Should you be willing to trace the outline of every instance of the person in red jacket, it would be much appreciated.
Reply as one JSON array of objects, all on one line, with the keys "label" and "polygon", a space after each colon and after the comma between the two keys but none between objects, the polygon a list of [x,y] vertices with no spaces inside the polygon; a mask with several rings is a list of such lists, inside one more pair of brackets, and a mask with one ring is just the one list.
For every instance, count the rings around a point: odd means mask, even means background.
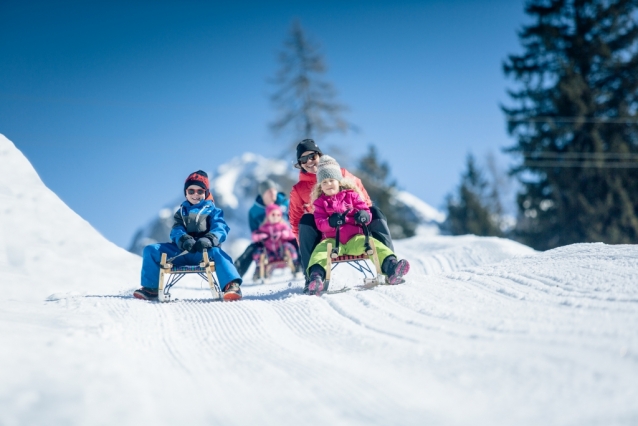
[{"label": "person in red jacket", "polygon": [[[317,228],[313,214],[314,208],[311,198],[311,193],[317,182],[316,176],[319,159],[323,154],[321,150],[312,139],[305,139],[296,146],[296,168],[300,169],[299,182],[293,186],[290,194],[289,211],[289,221],[299,244],[299,254],[302,270],[306,272],[310,257],[315,247],[321,240],[321,233]],[[360,179],[353,175],[345,169],[341,168],[342,176],[352,181],[359,190],[365,203],[370,207],[371,215],[371,221],[368,226],[371,232],[372,236],[394,251],[392,240],[385,216],[372,202]],[[306,273],[306,292],[309,279],[308,273]]]},{"label": "person in red jacket", "polygon": [[[312,196],[314,211],[314,218],[318,228],[322,233],[322,240],[315,248],[311,256],[308,268],[309,282],[307,293],[319,295],[324,291],[327,262],[327,245],[332,243],[339,255],[358,255],[371,249],[366,238],[364,229],[370,221],[371,217],[370,209],[361,196],[361,192],[354,183],[343,177],[339,164],[331,156],[325,155],[320,158],[317,171],[317,183],[313,189]],[[400,283],[403,276],[409,272],[410,266],[407,260],[398,260],[391,249],[386,246],[375,238],[371,237],[374,241],[382,271],[388,278],[388,284],[393,285]]]}]

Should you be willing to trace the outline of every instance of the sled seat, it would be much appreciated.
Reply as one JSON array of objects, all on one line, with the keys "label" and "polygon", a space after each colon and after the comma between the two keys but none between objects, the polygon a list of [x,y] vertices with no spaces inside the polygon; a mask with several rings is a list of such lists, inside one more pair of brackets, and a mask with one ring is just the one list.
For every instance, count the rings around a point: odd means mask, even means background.
[{"label": "sled seat", "polygon": [[284,258],[272,261],[269,261],[266,251],[262,252],[259,259],[257,266],[259,274],[259,281],[264,283],[266,278],[270,277],[270,276],[275,269],[284,269],[289,268],[293,275],[296,273],[296,268],[292,259],[292,255],[288,249],[285,249]]},{"label": "sled seat", "polygon": [[187,274],[196,274],[209,283],[214,300],[222,300],[222,293],[218,284],[213,274],[215,270],[215,262],[209,259],[208,253],[205,249],[202,253],[203,258],[199,265],[194,265],[174,266],[171,262],[174,258],[167,260],[167,253],[161,254],[159,283],[158,288],[158,300],[161,302],[167,302],[171,300],[170,289]]},{"label": "sled seat", "polygon": [[[370,259],[371,260],[369,256],[365,254],[360,254],[362,255],[345,255],[339,256],[335,259],[331,259],[331,263],[335,263],[348,262],[360,260],[366,260]],[[331,249],[331,245],[329,248]]]},{"label": "sled seat", "polygon": [[192,265],[188,265],[186,266],[172,267],[168,273],[174,274],[175,273],[183,273],[185,274],[190,273],[194,273],[205,272],[206,268],[204,267]]}]

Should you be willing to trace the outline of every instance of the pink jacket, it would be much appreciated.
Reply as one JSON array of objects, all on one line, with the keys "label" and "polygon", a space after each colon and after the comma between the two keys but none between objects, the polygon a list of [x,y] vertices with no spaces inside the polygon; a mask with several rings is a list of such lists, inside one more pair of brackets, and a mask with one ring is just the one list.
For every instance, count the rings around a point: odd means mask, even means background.
[{"label": "pink jacket", "polygon": [[267,250],[274,252],[277,252],[281,243],[288,241],[296,240],[289,223],[282,221],[274,224],[268,222],[264,223],[258,229],[252,233],[252,238],[253,242],[263,242]]},{"label": "pink jacket", "polygon": [[[295,234],[298,239],[298,228],[300,220],[305,213],[313,213],[313,206],[311,203],[311,194],[313,189],[317,182],[316,174],[308,173],[301,171],[299,173],[299,181],[293,187],[290,193],[290,198],[288,214],[290,223]],[[354,182],[357,187],[363,195],[365,201],[371,206],[372,202],[359,178],[356,177],[343,168],[341,170],[343,177]]]},{"label": "pink jacket", "polygon": [[323,194],[314,202],[314,215],[317,228],[323,233],[323,239],[336,237],[336,229],[329,226],[329,218],[334,212],[343,213],[349,209],[345,222],[340,228],[340,243],[344,244],[357,234],[363,234],[363,229],[360,225],[356,224],[353,217],[356,212],[360,210],[366,210],[370,215],[370,210],[367,204],[354,189],[345,189],[334,195],[330,196]]}]

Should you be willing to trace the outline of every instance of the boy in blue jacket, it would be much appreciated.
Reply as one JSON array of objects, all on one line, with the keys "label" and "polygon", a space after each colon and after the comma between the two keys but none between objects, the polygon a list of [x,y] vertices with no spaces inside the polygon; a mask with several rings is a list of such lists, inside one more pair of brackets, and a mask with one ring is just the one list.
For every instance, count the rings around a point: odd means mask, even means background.
[{"label": "boy in blue jacket", "polygon": [[174,222],[170,236],[172,242],[148,245],[144,249],[141,276],[142,287],[133,293],[134,297],[147,300],[157,299],[158,293],[159,270],[162,253],[166,253],[169,259],[184,251],[190,252],[177,258],[172,261],[174,266],[197,265],[202,261],[202,251],[206,250],[215,263],[215,268],[223,293],[223,299],[228,301],[241,299],[242,295],[240,287],[242,280],[231,259],[221,248],[221,244],[226,240],[229,230],[224,218],[222,210],[216,207],[210,194],[208,177],[206,173],[200,170],[188,175],[184,185],[184,191],[186,198],[174,216]]}]

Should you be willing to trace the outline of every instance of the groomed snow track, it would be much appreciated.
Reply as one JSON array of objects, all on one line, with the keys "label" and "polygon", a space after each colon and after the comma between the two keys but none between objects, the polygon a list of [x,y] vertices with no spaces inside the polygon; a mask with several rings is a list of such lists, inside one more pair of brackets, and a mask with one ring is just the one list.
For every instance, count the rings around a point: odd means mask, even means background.
[{"label": "groomed snow track", "polygon": [[[208,289],[193,280],[182,289],[182,299],[168,304],[150,303],[115,294],[55,295],[41,307],[38,314],[57,319],[46,350],[51,364],[66,372],[64,379],[55,377],[45,365],[31,365],[31,378],[19,384],[42,393],[42,382],[61,390],[56,404],[42,395],[25,410],[18,410],[22,396],[19,385],[7,387],[0,400],[0,424],[45,424],[52,418],[60,423],[131,424],[142,421],[157,424],[531,424],[633,424],[638,418],[638,249],[631,246],[576,245],[540,254],[505,240],[464,237],[439,237],[401,242],[398,249],[414,264],[406,284],[316,297],[302,295],[300,281],[244,286],[244,301],[231,303],[210,302]],[[340,275],[341,285],[353,283],[357,276],[344,268]]]}]

